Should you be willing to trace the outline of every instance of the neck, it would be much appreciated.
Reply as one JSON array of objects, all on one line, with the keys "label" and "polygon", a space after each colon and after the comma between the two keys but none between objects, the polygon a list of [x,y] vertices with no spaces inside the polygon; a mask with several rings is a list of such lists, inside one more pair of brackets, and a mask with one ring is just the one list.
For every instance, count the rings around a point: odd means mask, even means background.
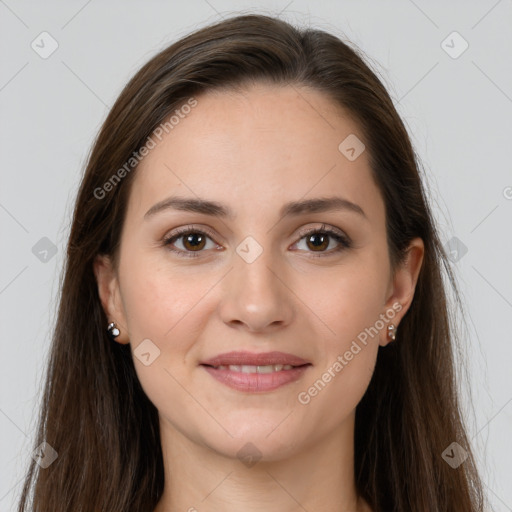
[{"label": "neck", "polygon": [[221,510],[225,512],[246,512],[267,511],[290,512],[320,510],[324,512],[362,512],[370,510],[366,504],[358,498],[355,486],[353,445],[354,417],[350,416],[341,427],[322,438],[321,442],[304,448],[286,460],[260,460],[253,465],[228,457],[189,439],[176,430],[169,422],[161,417],[160,426],[165,474],[165,484],[164,493],[154,512],[211,512]]}]

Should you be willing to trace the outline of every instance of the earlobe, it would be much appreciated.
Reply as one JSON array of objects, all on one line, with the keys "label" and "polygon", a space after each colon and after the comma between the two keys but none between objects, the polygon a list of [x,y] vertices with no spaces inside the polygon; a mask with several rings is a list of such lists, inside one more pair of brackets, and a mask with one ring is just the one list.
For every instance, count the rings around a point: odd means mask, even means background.
[{"label": "earlobe", "polygon": [[[392,286],[392,292],[385,305],[385,313],[391,311],[396,312],[390,322],[396,326],[397,335],[399,338],[399,323],[408,310],[414,297],[416,286],[424,257],[424,244],[422,238],[415,238],[410,243],[405,260],[401,266],[397,270],[394,276]],[[383,347],[391,341],[386,328],[385,339],[380,342]]]},{"label": "earlobe", "polygon": [[115,322],[117,330],[119,328],[119,335],[115,337],[115,341],[124,344],[129,342],[123,307],[120,299],[120,295],[118,278],[109,257],[105,255],[97,255],[93,264],[93,268],[98,288],[98,294],[108,322],[104,327],[107,331],[110,323]]}]

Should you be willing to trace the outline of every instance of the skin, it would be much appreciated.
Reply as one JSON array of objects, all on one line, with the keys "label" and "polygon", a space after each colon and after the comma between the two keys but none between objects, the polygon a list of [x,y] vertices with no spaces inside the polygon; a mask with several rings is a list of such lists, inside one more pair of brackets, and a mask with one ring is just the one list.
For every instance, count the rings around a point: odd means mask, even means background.
[{"label": "skin", "polygon": [[[353,441],[355,410],[371,379],[379,346],[389,343],[386,326],[391,322],[398,327],[412,300],[425,249],[421,239],[412,240],[406,263],[392,276],[386,239],[384,202],[371,176],[367,151],[351,162],[337,148],[350,133],[365,141],[357,123],[321,93],[310,88],[258,84],[239,92],[208,92],[197,97],[198,105],[145,157],[137,170],[122,231],[119,268],[114,269],[108,257],[98,256],[94,266],[100,297],[108,319],[117,323],[122,332],[115,342],[131,344],[132,353],[143,339],[150,339],[161,353],[148,367],[134,356],[134,365],[142,387],[159,412],[166,488],[155,512],[200,511],[367,511],[371,508],[355,493]],[[198,363],[234,349],[254,352],[281,351],[297,355],[313,363],[301,379],[266,393],[237,392],[213,379]],[[390,310],[396,314],[374,337],[305,405],[298,401],[298,393],[306,391],[349,348],[358,335]],[[154,205],[172,195],[206,199],[226,204],[235,212],[234,220],[170,209],[144,219],[145,213]],[[336,195],[360,205],[367,217],[345,210],[278,217],[284,202]],[[216,237],[207,237],[197,258],[180,257],[163,245],[162,239],[193,223],[195,229],[210,228]],[[323,226],[338,228],[352,240],[353,247],[333,252],[341,244],[331,237],[318,249],[298,230]],[[256,260],[248,264],[235,250],[248,235],[254,238],[264,250]],[[245,466],[236,453],[249,442],[262,458],[252,467]],[[185,235],[173,242],[176,249],[196,253]]]}]

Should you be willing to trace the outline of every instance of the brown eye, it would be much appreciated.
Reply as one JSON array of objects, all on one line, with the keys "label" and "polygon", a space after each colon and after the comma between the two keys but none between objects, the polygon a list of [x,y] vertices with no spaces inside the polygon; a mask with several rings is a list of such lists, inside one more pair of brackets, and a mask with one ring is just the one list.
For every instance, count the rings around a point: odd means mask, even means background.
[{"label": "brown eye", "polygon": [[203,234],[199,233],[191,233],[186,235],[182,235],[183,241],[184,246],[187,250],[196,251],[203,249],[205,245],[206,238]]},{"label": "brown eye", "polygon": [[[198,257],[206,249],[211,248],[215,248],[216,244],[214,243],[211,235],[198,229],[186,228],[178,231],[163,240],[163,245],[173,252],[180,256],[189,257]],[[209,239],[212,245],[209,247],[205,247]]]},{"label": "brown eye", "polygon": [[325,250],[329,245],[329,238],[333,235],[328,235],[320,233],[314,233],[307,236],[307,241],[308,247],[312,247],[314,251],[321,250]]},{"label": "brown eye", "polygon": [[[317,253],[311,255],[316,257],[329,256],[338,253],[353,246],[349,238],[336,230],[335,230],[324,225],[322,227],[303,233],[298,243],[305,239],[305,251],[311,253]],[[334,247],[328,250],[329,246],[333,240],[335,243]]]}]

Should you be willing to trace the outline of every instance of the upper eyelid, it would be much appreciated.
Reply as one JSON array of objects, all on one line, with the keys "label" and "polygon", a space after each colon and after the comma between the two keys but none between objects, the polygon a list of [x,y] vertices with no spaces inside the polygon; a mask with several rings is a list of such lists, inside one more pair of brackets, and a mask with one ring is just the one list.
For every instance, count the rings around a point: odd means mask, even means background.
[{"label": "upper eyelid", "polygon": [[348,238],[348,235],[344,231],[339,228],[322,223],[322,225],[318,227],[304,228],[299,230],[298,234],[301,238],[307,235],[312,232],[327,232],[331,234],[336,234],[342,237]]},{"label": "upper eyelid", "polygon": [[187,234],[192,233],[200,232],[206,235],[210,238],[215,241],[215,235],[210,228],[201,227],[197,227],[192,225],[193,226],[188,226],[177,228],[174,233],[171,233],[163,237],[163,241],[167,241],[175,239],[178,239]]}]

